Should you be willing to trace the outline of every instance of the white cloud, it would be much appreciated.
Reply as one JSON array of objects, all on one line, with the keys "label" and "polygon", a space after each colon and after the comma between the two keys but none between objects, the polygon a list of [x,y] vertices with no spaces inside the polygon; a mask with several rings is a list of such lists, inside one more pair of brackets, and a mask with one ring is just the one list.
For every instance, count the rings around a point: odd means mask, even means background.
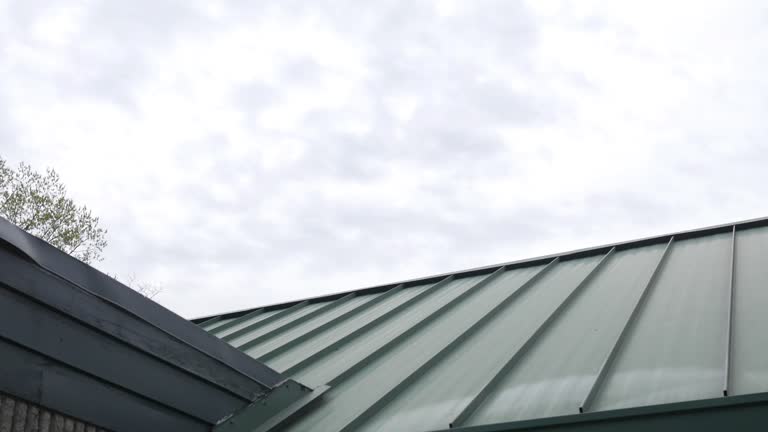
[{"label": "white cloud", "polygon": [[766,87],[768,14],[761,2],[663,2],[409,2],[293,1],[223,4],[187,1],[50,3],[0,0],[0,154],[12,161],[57,168],[75,196],[101,216],[111,233],[103,269],[162,283],[168,288],[157,300],[187,316],[247,307],[646,235],[767,214],[761,185],[766,183]]}]

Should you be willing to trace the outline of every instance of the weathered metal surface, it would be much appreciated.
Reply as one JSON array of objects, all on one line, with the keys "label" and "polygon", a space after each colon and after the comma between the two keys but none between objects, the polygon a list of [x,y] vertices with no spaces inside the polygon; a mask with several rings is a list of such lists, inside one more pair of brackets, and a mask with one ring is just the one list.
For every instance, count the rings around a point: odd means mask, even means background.
[{"label": "weathered metal surface", "polygon": [[[702,409],[728,416],[743,411],[750,421],[767,417],[764,398],[756,402],[748,398],[768,390],[768,351],[764,334],[768,317],[768,218],[674,234],[656,237],[437,276],[357,291],[354,298],[339,302],[347,293],[269,307],[246,318],[251,326],[261,314],[286,314],[286,319],[240,333],[242,340],[264,338],[245,350],[277,370],[310,385],[332,384],[319,402],[288,418],[278,429],[289,431],[395,430],[416,431],[448,429],[474,431],[522,430],[533,427],[558,430],[577,424],[590,428],[619,425],[629,430],[674,425],[701,423],[695,413]],[[536,278],[532,278],[554,259],[560,258]],[[631,422],[625,416],[643,416]],[[275,337],[260,336],[276,330]],[[719,421],[703,415],[713,425]]]}]

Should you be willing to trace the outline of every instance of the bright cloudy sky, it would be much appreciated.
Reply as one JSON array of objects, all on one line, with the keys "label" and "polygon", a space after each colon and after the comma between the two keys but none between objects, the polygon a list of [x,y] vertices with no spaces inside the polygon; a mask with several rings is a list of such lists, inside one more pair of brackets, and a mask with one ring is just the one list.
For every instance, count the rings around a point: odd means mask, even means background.
[{"label": "bright cloudy sky", "polygon": [[157,301],[188,318],[678,230],[768,215],[768,7],[765,2],[719,1],[358,1],[71,1],[0,0],[0,155],[14,164],[24,160],[39,169],[55,167],[76,199],[92,208],[109,230],[109,244],[99,269],[164,285]]}]

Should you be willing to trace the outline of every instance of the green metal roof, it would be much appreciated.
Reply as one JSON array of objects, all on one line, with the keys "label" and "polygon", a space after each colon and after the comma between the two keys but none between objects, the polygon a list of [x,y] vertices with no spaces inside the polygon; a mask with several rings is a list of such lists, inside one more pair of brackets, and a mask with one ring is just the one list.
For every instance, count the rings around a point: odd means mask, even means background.
[{"label": "green metal roof", "polygon": [[285,375],[312,387],[327,385],[331,388],[305,409],[285,419],[278,429],[290,431],[420,431],[462,428],[484,430],[509,430],[568,420],[574,422],[650,411],[699,403],[725,407],[768,390],[768,313],[768,219],[760,219],[570,252],[224,315],[201,323],[205,329]]}]

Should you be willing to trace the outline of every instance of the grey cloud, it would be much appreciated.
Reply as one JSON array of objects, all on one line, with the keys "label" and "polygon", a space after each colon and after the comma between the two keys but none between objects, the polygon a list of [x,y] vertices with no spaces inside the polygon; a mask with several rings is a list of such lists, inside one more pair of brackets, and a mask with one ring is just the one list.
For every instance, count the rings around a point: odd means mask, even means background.
[{"label": "grey cloud", "polygon": [[[564,109],[552,94],[514,91],[499,81],[479,82],[482,74],[499,61],[514,65],[521,73],[529,71],[527,55],[536,44],[536,28],[523,5],[505,2],[477,2],[468,13],[454,17],[440,18],[432,2],[386,2],[374,8],[358,2],[329,2],[308,7],[306,3],[288,4],[272,14],[288,11],[297,16],[309,14],[335,29],[354,35],[352,39],[368,48],[372,74],[358,103],[336,110],[311,110],[292,136],[308,144],[308,151],[295,167],[284,174],[288,176],[327,175],[364,181],[375,178],[394,163],[406,161],[451,166],[458,157],[466,163],[466,173],[487,174],[510,168],[509,162],[502,157],[505,145],[493,129],[503,126],[530,125],[555,121]],[[237,92],[236,102],[250,118],[265,108],[264,99],[278,100],[282,91],[332,72],[325,70],[309,57],[290,60],[283,70],[280,82],[270,88],[261,83],[252,83],[258,91],[251,98],[248,86]],[[385,97],[416,94],[419,99],[414,116],[404,124],[396,119],[383,104]],[[333,126],[352,114],[368,117],[373,129],[363,135],[338,132]],[[467,60],[480,51],[488,51],[484,65]],[[263,135],[266,131],[252,123],[254,133]]]},{"label": "grey cloud", "polygon": [[[39,70],[24,64],[12,71],[35,84],[56,87],[59,99],[99,99],[129,111],[141,83],[153,81],[154,66],[177,45],[234,29],[280,23],[275,39],[291,33],[291,23],[307,19],[319,28],[332,31],[361,49],[366,74],[353,83],[357,93],[341,107],[311,109],[289,133],[259,121],[265,111],[289,102],[288,95],[320,86],[339,72],[319,52],[281,53],[262,60],[275,65],[278,82],[220,83],[245,125],[245,135],[214,125],[197,137],[166,143],[176,146],[163,161],[168,170],[137,169],[136,177],[95,188],[115,187],[114,205],[105,204],[111,236],[107,267],[122,274],[168,274],[167,292],[160,296],[184,314],[239,308],[352,287],[323,286],[326,281],[342,279],[378,284],[417,269],[415,276],[528,256],[533,248],[562,243],[562,238],[579,239],[578,247],[601,242],[621,229],[622,240],[636,232],[656,233],[662,227],[705,218],[700,214],[730,215],[716,204],[734,207],[760,194],[738,194],[768,180],[762,168],[764,128],[754,127],[748,133],[755,146],[720,157],[711,155],[733,132],[723,123],[717,138],[710,122],[693,122],[681,115],[670,116],[666,129],[684,131],[672,136],[652,135],[669,146],[648,169],[646,186],[620,178],[571,195],[552,193],[559,185],[536,185],[524,174],[531,164],[524,154],[552,162],[569,142],[553,143],[529,151],[530,142],[510,142],[498,133],[500,128],[519,128],[533,134],[559,130],[580,120],[578,102],[558,94],[560,85],[581,94],[590,105],[615,104],[603,109],[624,109],[635,102],[596,98],[604,86],[581,69],[541,70],[538,61],[541,25],[523,2],[479,1],[454,16],[440,16],[434,3],[423,1],[286,1],[221,4],[222,14],[214,18],[194,3],[177,1],[99,4],[89,11],[79,34],[59,51],[42,53],[66,60],[72,67],[59,70]],[[616,33],[619,45],[659,63],[664,58],[635,44],[622,27],[598,15],[574,23],[567,31]],[[19,40],[30,41],[30,29],[42,6],[18,1],[12,12]],[[287,139],[305,145],[299,157],[265,168],[259,158],[264,148],[274,151]],[[14,141],[13,106],[0,107],[0,140]],[[482,188],[501,185],[543,193],[541,199],[515,202],[517,189],[490,194]],[[392,112],[391,100],[404,96],[415,99],[413,114],[404,119]],[[332,189],[338,184],[371,191],[364,201]],[[407,198],[396,206],[378,192]],[[360,123],[368,128],[350,133],[343,126]],[[579,178],[560,178],[560,182],[578,182]],[[689,142],[707,142],[698,149]],[[644,178],[633,171],[626,178]],[[551,134],[557,140],[569,134]]]},{"label": "grey cloud", "polygon": [[[544,235],[549,229],[544,223],[529,222],[541,220],[542,209],[521,209],[510,213],[477,215],[465,202],[474,203],[461,188],[452,188],[452,179],[457,182],[470,177],[485,178],[504,175],[515,166],[505,155],[506,145],[492,129],[498,126],[543,123],[555,120],[542,115],[547,96],[520,94],[497,82],[478,83],[477,79],[484,67],[467,63],[457,51],[473,49],[460,39],[478,38],[478,31],[484,32],[495,53],[511,52],[525,70],[524,54],[536,38],[524,12],[516,7],[496,20],[485,21],[487,13],[449,20],[446,30],[456,44],[450,48],[436,36],[440,30],[431,6],[419,2],[415,7],[395,8],[382,14],[359,10],[347,13],[362,14],[348,24],[372,49],[374,74],[361,98],[367,105],[345,109],[363,109],[372,114],[372,131],[362,135],[337,132],[333,126],[348,114],[341,110],[311,111],[292,137],[307,142],[307,151],[299,161],[270,176],[244,161],[223,160],[212,155],[216,169],[209,173],[198,173],[206,181],[191,184],[182,194],[199,203],[186,206],[205,209],[208,214],[226,212],[232,221],[232,229],[190,242],[179,263],[211,259],[239,262],[254,261],[266,265],[288,255],[304,263],[303,272],[324,274],[341,265],[347,268],[395,268],[405,260],[428,260],[436,247],[456,249],[456,262],[471,254],[482,254],[486,246],[506,237],[522,242]],[[288,196],[283,184],[289,181],[310,181],[320,175],[364,184],[377,179],[388,169],[408,164],[443,169],[447,185],[408,191],[432,200],[439,197],[436,209],[394,209],[386,202],[370,205],[312,195]],[[287,62],[279,84],[272,87],[257,82],[238,90],[236,100],[246,113],[256,113],[281,96],[281,89],[316,81],[325,72],[314,60],[303,58]],[[229,177],[234,172],[248,172],[254,184],[237,189],[245,201],[233,206],[220,202],[205,190],[205,182]],[[381,101],[388,94],[416,92],[422,99],[412,119],[403,124],[394,118]],[[286,214],[278,227],[262,219],[257,208],[273,199],[281,199]],[[420,58],[401,57],[409,46],[420,45],[424,56]],[[237,241],[242,233],[253,233],[258,242]],[[325,18],[333,21],[341,18],[330,13],[340,7],[327,7]],[[254,133],[269,140],[269,133],[254,126]],[[230,246],[225,250],[204,246],[224,242]],[[348,240],[343,234],[352,229],[358,236]],[[395,138],[398,127],[405,131],[405,139]],[[453,221],[447,215],[457,215],[466,222]],[[170,256],[174,249],[168,249],[164,255]]]},{"label": "grey cloud", "polygon": [[232,92],[232,98],[234,103],[246,116],[250,125],[255,124],[259,114],[269,107],[280,101],[280,94],[279,89],[262,82],[249,82],[251,83],[239,86]]}]

